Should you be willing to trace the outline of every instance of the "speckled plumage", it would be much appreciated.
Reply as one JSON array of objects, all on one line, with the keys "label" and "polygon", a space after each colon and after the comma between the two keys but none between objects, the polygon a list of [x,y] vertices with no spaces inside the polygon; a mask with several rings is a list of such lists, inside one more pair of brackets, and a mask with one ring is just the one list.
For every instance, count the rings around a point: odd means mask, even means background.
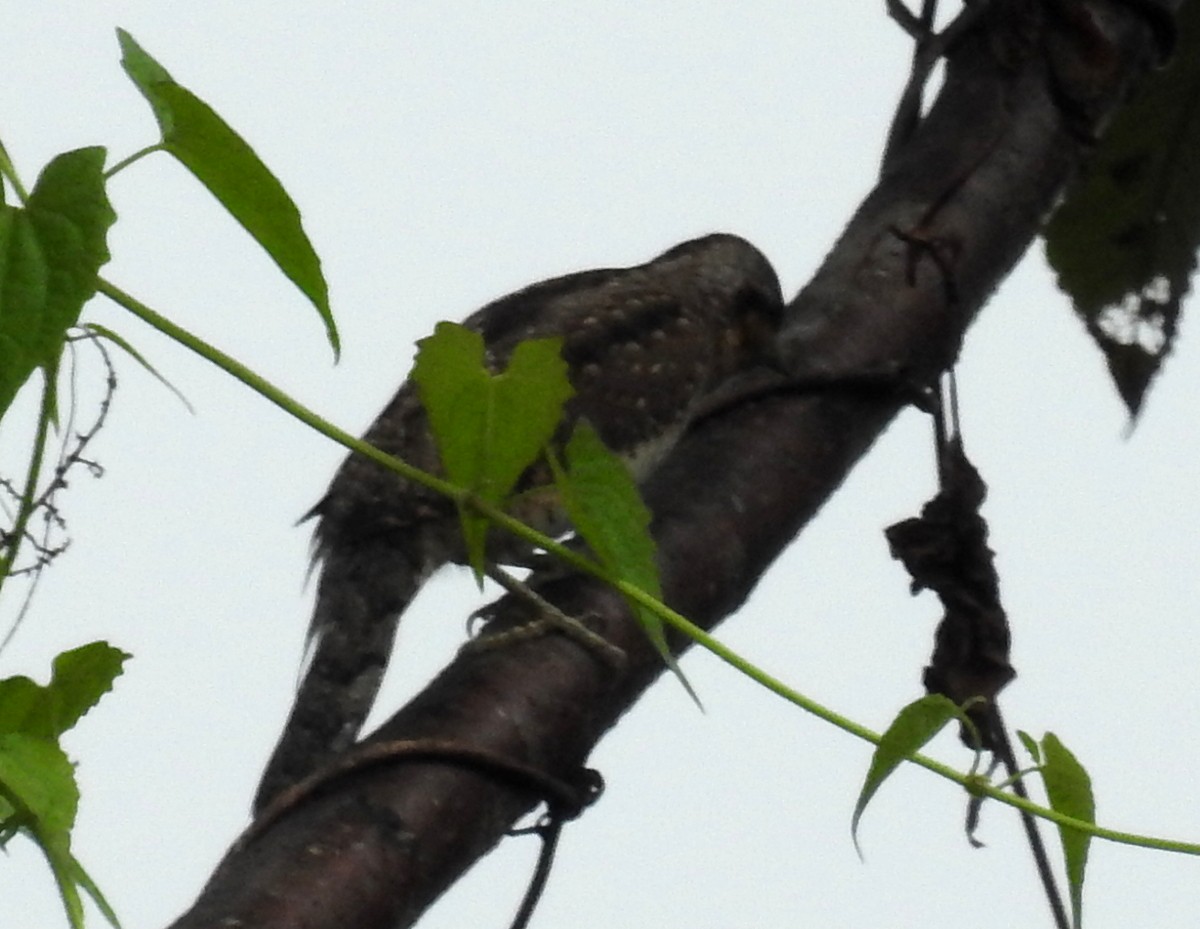
[{"label": "speckled plumage", "polygon": [[[645,479],[674,445],[701,403],[736,374],[772,360],[782,303],[778,279],[765,257],[746,240],[720,233],[686,242],[644,264],[629,268],[585,271],[538,283],[486,305],[463,323],[484,336],[488,365],[501,370],[517,343],[527,339],[559,335],[575,395],[568,403],[559,436],[564,441],[577,418],[587,417],[606,444],[628,461],[637,481]],[[344,460],[327,492],[309,515],[320,517],[315,536],[320,578],[310,633],[314,653],[282,736],[259,787],[254,806],[259,810],[276,794],[352,744],[373,701],[391,651],[398,620],[425,579],[443,564],[465,560],[454,504],[358,455]],[[363,437],[371,444],[424,470],[440,472],[439,460],[414,383],[406,381]],[[516,561],[528,552],[513,538],[495,531],[489,534],[489,556],[500,564]],[[554,534],[566,530],[561,514],[551,507],[540,513],[519,513]],[[525,476],[526,486],[539,480],[540,469]]]}]

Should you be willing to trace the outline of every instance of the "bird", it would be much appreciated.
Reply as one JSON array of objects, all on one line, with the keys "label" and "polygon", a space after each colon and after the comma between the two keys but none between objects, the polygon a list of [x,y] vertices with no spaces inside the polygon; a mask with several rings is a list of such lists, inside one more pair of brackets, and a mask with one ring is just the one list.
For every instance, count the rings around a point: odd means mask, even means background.
[{"label": "bird", "polygon": [[[775,337],[784,311],[779,279],[767,258],[751,243],[736,235],[715,233],[678,244],[643,265],[582,271],[536,283],[491,302],[464,320],[463,326],[482,335],[487,366],[501,371],[516,346],[525,340],[558,336],[573,391],[552,445],[564,443],[575,423],[586,418],[606,445],[625,462],[637,484],[647,480],[705,404],[744,373],[777,364]],[[309,660],[288,719],[255,793],[254,810],[258,814],[278,795],[352,746],[377,694],[402,615],[426,579],[443,565],[468,561],[455,503],[353,452],[341,463],[326,492],[305,518],[315,517],[314,565],[319,571],[315,606],[309,630]],[[416,383],[408,379],[363,435],[364,441],[425,471],[443,473]],[[495,564],[519,564],[531,554],[527,543],[493,530],[486,555]],[[538,513],[514,513],[554,537],[570,529],[560,507],[542,504]],[[548,479],[546,469],[530,466],[517,489]]]}]

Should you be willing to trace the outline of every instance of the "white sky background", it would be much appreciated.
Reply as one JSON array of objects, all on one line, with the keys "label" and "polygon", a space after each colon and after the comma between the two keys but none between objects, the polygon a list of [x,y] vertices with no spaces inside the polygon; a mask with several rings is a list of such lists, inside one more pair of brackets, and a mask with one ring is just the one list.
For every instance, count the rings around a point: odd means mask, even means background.
[{"label": "white sky background", "polygon": [[[117,177],[110,191],[119,214],[107,276],[352,431],[365,427],[408,371],[414,339],[525,283],[580,268],[638,263],[681,240],[716,229],[745,234],[772,258],[790,298],[811,274],[874,179],[881,141],[907,68],[908,45],[878,3],[321,4],[71,2],[10,7],[1,36],[0,132],[28,185],[55,152],[104,143],[113,162],[156,138],[151,113],[119,67],[114,27],[121,25],[245,136],[293,194],[324,263],[346,350],[335,369],[315,313],[179,165],[159,154]],[[309,529],[292,524],[320,495],[342,452],[120,310],[96,301],[84,314],[122,332],[193,400],[196,416],[126,359],[110,424],[93,449],[108,471],[101,482],[77,474],[63,500],[75,544],[46,578],[22,631],[0,659],[0,673],[45,677],[55,652],[101,637],[135,654],[117,688],[68,738],[85,791],[74,848],[131,929],[159,928],[187,906],[245,819],[255,780],[290,703],[312,592],[303,590]],[[1190,323],[1136,433],[1123,440],[1124,415],[1099,358],[1052,283],[1037,245],[971,331],[960,374],[968,447],[992,489],[987,505],[1020,676],[1004,695],[1011,725],[1058,733],[1092,771],[1103,825],[1200,839],[1195,787],[1200,751],[1193,708],[1198,658],[1197,346]],[[851,845],[848,822],[870,749],[763,692],[699,651],[683,663],[709,710],[702,716],[670,678],[660,682],[593,754],[609,788],[598,805],[567,831],[535,926],[1049,927],[1050,919],[1014,814],[986,808],[978,851],[961,836],[965,797],[932,775],[907,767],[881,791],[862,823],[863,865]],[[877,728],[917,694],[938,611],[932,596],[909,598],[905,573],[888,555],[881,528],[914,512],[934,487],[926,421],[906,412],[719,635],[814,698]],[[1196,860],[1095,843],[1084,910],[1090,927],[1192,925],[1200,898]],[[440,575],[407,618],[380,711],[390,713],[454,653],[473,595],[467,573]],[[537,842],[509,839],[427,914],[424,927],[505,927],[530,875]],[[63,925],[51,878],[31,843],[15,839],[0,864],[0,928]],[[0,432],[0,466],[10,475],[23,471],[27,434],[16,421]],[[938,756],[964,767],[969,756],[949,734],[935,743]],[[88,364],[85,394],[94,396],[100,374]]]}]

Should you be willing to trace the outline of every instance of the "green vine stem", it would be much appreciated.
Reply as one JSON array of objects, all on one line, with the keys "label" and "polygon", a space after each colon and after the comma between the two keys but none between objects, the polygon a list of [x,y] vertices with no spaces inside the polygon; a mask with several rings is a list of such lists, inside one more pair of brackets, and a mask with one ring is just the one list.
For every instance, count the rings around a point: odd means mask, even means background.
[{"label": "green vine stem", "polygon": [[[328,422],[228,355],[164,317],[114,285],[101,279],[97,290],[177,342],[209,361],[300,421],[342,445],[487,517],[500,527],[549,552],[571,566],[601,580],[647,609],[743,674],[794,705],[856,737],[877,745],[881,735],[804,696],[722,644],[708,633],[638,587],[608,574],[603,568],[536,531],[457,486],[381,452]],[[1177,853],[1200,856],[1200,844],[1120,832],[1078,820],[1020,798],[995,786],[981,784],[969,774],[963,774],[926,756],[914,753],[908,760],[959,785],[974,794],[981,794],[1049,821],[1111,842]]]},{"label": "green vine stem", "polygon": [[[624,594],[656,612],[663,620],[690,637],[707,650],[765,688],[800,708],[848,733],[873,744],[878,744],[881,738],[879,734],[806,697],[728,648],[704,631],[639,589],[619,580],[616,585]],[[922,754],[914,753],[908,760],[959,785],[974,795],[985,795],[1002,803],[1052,822],[1110,842],[1190,855],[1200,856],[1200,844],[1122,832],[1097,826],[1059,813],[1008,793],[1000,787],[982,783],[974,775],[961,773]]]},{"label": "green vine stem", "polygon": [[26,203],[28,199],[28,194],[17,173],[15,167],[12,163],[1,140],[0,143],[0,176],[8,180],[21,203]]},{"label": "green vine stem", "polygon": [[142,158],[156,151],[166,150],[164,142],[159,142],[145,147],[137,151],[116,163],[104,173],[104,177],[107,181],[118,173],[136,162]]},{"label": "green vine stem", "polygon": [[400,459],[390,456],[338,427],[303,405],[241,363],[201,338],[177,325],[137,299],[104,279],[98,279],[97,290],[156,329],[232,376],[301,422],[347,448],[373,460],[406,478],[449,498],[458,504],[471,508],[502,528],[549,552],[571,566],[615,586],[619,581],[601,567],[512,517],[504,511],[478,498],[470,491],[414,467]]}]

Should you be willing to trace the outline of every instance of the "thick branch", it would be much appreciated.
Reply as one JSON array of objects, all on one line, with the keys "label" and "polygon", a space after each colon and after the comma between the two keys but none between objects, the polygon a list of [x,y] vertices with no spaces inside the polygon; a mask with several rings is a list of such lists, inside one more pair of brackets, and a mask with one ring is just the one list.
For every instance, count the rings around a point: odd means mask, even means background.
[{"label": "thick branch", "polygon": [[[1030,243],[1080,156],[1079,132],[1049,87],[1036,4],[996,0],[980,28],[955,44],[943,92],[913,138],[899,151],[812,281],[793,301],[784,347],[797,376],[895,372],[925,383],[954,359],[967,325]],[[436,762],[408,757],[363,767],[331,781],[249,835],[220,865],[192,910],[176,921],[176,927],[405,927],[540,799],[526,788],[457,762]],[[710,628],[742,603],[760,575],[824,503],[901,407],[902,397],[826,392],[765,395],[708,419],[687,438],[645,491],[654,511],[666,600],[700,625]],[[630,655],[630,668],[621,676],[574,643],[557,636],[462,656],[370,739],[376,741],[434,739],[468,745],[565,778],[584,762],[595,743],[661,672],[661,665],[617,594],[587,579],[567,578],[548,583],[541,591],[571,614],[596,616],[596,628]],[[1122,13],[1121,58],[1088,110],[1101,113],[1117,105],[1149,42],[1136,17]],[[515,620],[518,605],[506,604],[500,622]]]}]

